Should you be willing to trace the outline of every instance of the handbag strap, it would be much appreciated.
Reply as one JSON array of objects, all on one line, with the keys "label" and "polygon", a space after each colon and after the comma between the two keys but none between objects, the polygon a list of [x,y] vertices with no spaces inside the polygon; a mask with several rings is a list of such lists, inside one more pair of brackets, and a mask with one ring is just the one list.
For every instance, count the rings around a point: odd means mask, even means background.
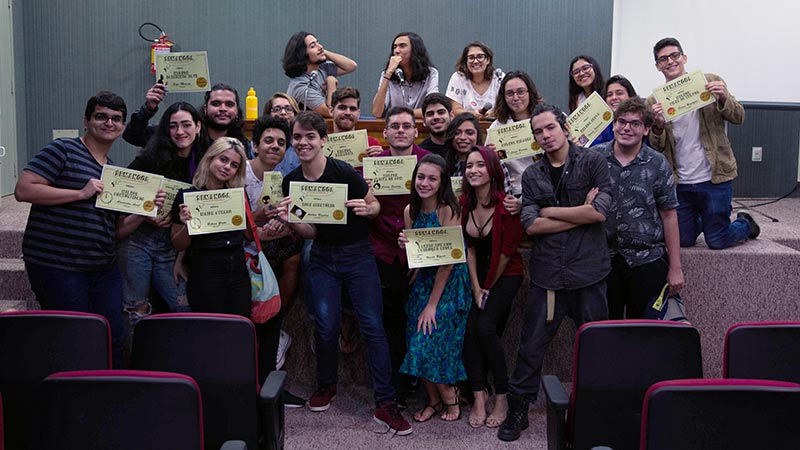
[{"label": "handbag strap", "polygon": [[252,211],[248,200],[246,195],[245,197],[245,205],[247,220],[248,229],[250,230],[258,252],[262,252],[262,248],[261,243],[259,237],[257,233],[257,227],[254,220]]}]

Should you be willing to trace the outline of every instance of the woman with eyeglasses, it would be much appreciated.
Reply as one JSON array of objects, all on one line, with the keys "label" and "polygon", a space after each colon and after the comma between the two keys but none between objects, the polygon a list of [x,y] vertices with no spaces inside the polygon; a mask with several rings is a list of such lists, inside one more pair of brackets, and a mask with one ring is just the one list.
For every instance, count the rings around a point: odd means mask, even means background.
[{"label": "woman with eyeglasses", "polygon": [[493,68],[493,51],[485,44],[477,40],[467,45],[463,50],[448,84],[446,94],[453,102],[453,112],[457,114],[464,112],[470,112],[479,120],[486,118],[488,113],[494,106],[500,83],[504,75],[502,70]]},{"label": "woman with eyeglasses", "polygon": [[[295,99],[291,96],[282,92],[276,92],[266,103],[264,107],[263,116],[268,116],[279,117],[287,121],[290,127],[295,117],[299,111],[299,107]],[[287,141],[287,147],[283,159],[272,169],[279,172],[285,176],[300,165],[300,160],[291,144]],[[257,144],[253,142],[254,152],[257,152]]]},{"label": "woman with eyeglasses", "polygon": [[603,93],[604,79],[598,63],[593,57],[586,55],[578,55],[570,62],[569,95],[569,111],[572,112],[594,92]]},{"label": "woman with eyeglasses", "polygon": [[384,70],[381,74],[378,90],[372,104],[372,113],[374,117],[379,118],[393,106],[406,106],[413,109],[416,118],[422,118],[421,104],[424,98],[430,93],[439,92],[439,79],[438,70],[433,66],[422,38],[418,34],[411,32],[401,32],[393,39],[389,59]]}]

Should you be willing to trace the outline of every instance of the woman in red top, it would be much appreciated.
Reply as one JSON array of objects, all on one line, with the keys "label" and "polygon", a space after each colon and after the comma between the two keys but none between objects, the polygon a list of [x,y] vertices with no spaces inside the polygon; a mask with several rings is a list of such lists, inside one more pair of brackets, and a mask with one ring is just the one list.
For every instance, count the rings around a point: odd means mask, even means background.
[{"label": "woman in red top", "polygon": [[[463,185],[462,208],[462,224],[467,245],[467,259],[474,300],[468,318],[464,344],[464,356],[470,387],[474,394],[475,399],[468,423],[476,429],[485,423],[488,427],[498,427],[505,419],[508,407],[507,401],[508,377],[503,348],[500,340],[514,299],[522,282],[523,267],[518,248],[523,232],[518,214],[513,216],[503,205],[504,191],[504,175],[499,159],[495,153],[483,147],[474,146],[467,157]],[[490,369],[493,374],[496,397],[491,415],[487,418],[487,400],[488,394],[486,376]]]}]

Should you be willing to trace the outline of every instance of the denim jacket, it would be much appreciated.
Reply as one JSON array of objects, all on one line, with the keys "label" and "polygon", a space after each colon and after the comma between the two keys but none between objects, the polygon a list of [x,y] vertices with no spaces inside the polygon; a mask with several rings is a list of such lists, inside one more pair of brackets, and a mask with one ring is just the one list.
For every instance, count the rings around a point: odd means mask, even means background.
[{"label": "denim jacket", "polygon": [[[601,281],[610,271],[610,259],[602,222],[579,226],[563,232],[533,236],[534,243],[530,260],[530,271],[532,282],[545,289],[554,290],[583,288]],[[524,228],[528,228],[539,217],[540,209],[551,206],[572,207],[584,204],[587,193],[596,186],[600,191],[592,203],[593,207],[604,216],[608,215],[611,199],[610,193],[611,183],[607,162],[599,152],[581,149],[571,143],[559,186],[552,186],[550,174],[551,166],[546,156],[527,168],[523,174],[522,181],[523,192],[521,218]]]}]

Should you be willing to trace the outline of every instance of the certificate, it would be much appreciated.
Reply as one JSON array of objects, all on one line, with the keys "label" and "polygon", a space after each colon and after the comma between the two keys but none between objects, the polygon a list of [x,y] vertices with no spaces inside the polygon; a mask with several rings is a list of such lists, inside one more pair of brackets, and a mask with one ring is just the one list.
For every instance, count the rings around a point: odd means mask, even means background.
[{"label": "certificate", "polygon": [[653,90],[656,101],[662,103],[663,116],[667,121],[671,121],[685,114],[712,103],[716,101],[715,97],[709,92],[705,88],[707,81],[702,71],[698,70],[675,79]]},{"label": "certificate", "polygon": [[284,197],[283,194],[282,185],[283,177],[281,173],[276,171],[272,171],[268,172],[264,172],[262,189],[259,195],[258,204],[262,206],[267,206],[270,210],[276,207]]},{"label": "certificate", "polygon": [[175,197],[179,190],[188,188],[193,185],[186,183],[166,178],[164,178],[161,185],[161,189],[165,191],[166,197],[164,204],[157,215],[160,217],[170,216],[172,207]]},{"label": "certificate", "polygon": [[327,143],[323,150],[326,156],[342,160],[348,163],[354,167],[358,167],[362,166],[362,160],[366,155],[366,151],[369,146],[368,142],[367,131],[364,129],[346,132],[334,133],[328,135]]},{"label": "certificate", "polygon": [[375,195],[386,195],[409,194],[412,186],[412,177],[414,169],[417,163],[417,157],[413,155],[405,156],[369,157],[363,159],[363,171],[364,177],[372,180],[372,190]]},{"label": "certificate", "polygon": [[289,208],[289,223],[347,224],[347,214],[345,203],[348,197],[348,185],[335,183],[299,182],[291,181],[289,188],[289,195],[292,199]]},{"label": "certificate", "polygon": [[102,194],[98,195],[95,204],[98,208],[151,217],[156,217],[157,213],[154,201],[162,182],[163,176],[128,169],[104,164],[101,177],[104,188]]},{"label": "certificate", "polygon": [[529,121],[524,121],[516,122],[488,130],[489,141],[494,144],[500,155],[501,159],[515,159],[523,157],[529,157],[543,152],[534,139]]},{"label": "certificate", "polygon": [[463,194],[463,177],[458,176],[460,177],[451,177],[450,176],[452,189],[457,199],[459,197]]},{"label": "certificate", "polygon": [[209,91],[210,85],[207,58],[207,52],[201,52],[155,53],[156,81],[165,85],[168,91],[175,92]]},{"label": "certificate", "polygon": [[215,233],[227,231],[242,230],[246,229],[245,216],[245,196],[243,188],[234,188],[206,191],[188,192],[184,194],[184,202],[190,209],[192,218],[188,225],[188,235],[195,235]]},{"label": "certificate", "polygon": [[466,262],[465,246],[462,233],[462,228],[458,226],[448,227],[427,228],[419,229],[404,229],[403,232],[410,241],[405,245],[409,268],[416,268],[436,266]]},{"label": "certificate", "polygon": [[612,122],[613,116],[613,112],[607,104],[596,91],[595,91],[566,119],[570,129],[570,134],[573,141],[577,141],[581,147],[588,147],[607,127]]}]

